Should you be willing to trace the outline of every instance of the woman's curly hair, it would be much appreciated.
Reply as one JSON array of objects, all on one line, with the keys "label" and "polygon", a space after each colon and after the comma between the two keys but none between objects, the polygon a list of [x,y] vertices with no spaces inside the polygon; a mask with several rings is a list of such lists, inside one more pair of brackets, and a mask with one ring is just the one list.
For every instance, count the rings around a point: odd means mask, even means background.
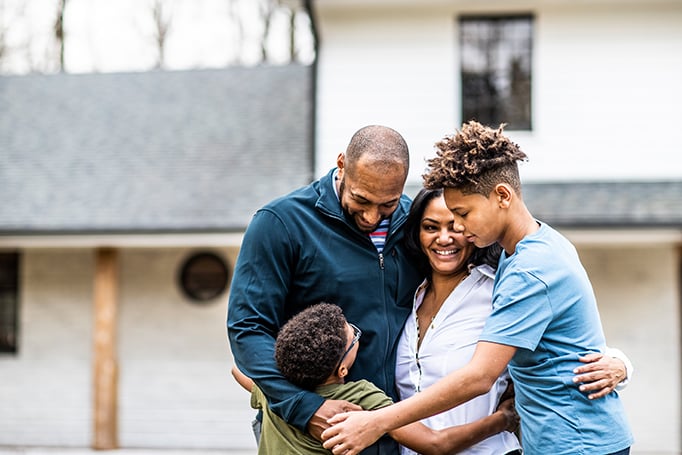
[{"label": "woman's curly hair", "polygon": [[280,330],[275,343],[275,359],[279,369],[288,381],[295,385],[308,390],[313,390],[333,374],[338,363],[345,351],[347,342],[346,327],[347,322],[339,306],[327,303],[318,303],[307,308],[291,318]]},{"label": "woman's curly hair", "polygon": [[499,182],[509,183],[520,194],[520,181],[517,162],[527,160],[526,154],[520,150],[519,146],[503,134],[504,123],[496,130],[474,121],[468,121],[456,134],[445,137],[435,144],[436,149],[436,157],[429,160],[427,171],[423,176],[425,187],[430,189],[441,188],[456,188],[467,194],[481,194],[487,196]]}]

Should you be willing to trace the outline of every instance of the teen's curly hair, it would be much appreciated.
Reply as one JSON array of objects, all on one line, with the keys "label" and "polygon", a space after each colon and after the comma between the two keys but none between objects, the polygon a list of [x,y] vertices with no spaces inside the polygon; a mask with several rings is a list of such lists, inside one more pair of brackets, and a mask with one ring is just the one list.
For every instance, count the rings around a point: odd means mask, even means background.
[{"label": "teen's curly hair", "polygon": [[497,184],[502,182],[510,184],[519,195],[521,188],[517,162],[527,160],[526,154],[520,150],[519,146],[503,134],[504,123],[496,130],[474,121],[468,121],[456,134],[445,137],[435,144],[436,149],[436,157],[429,160],[427,171],[423,176],[425,187],[430,189],[441,188],[456,188],[466,194],[481,194],[487,197]]},{"label": "teen's curly hair", "polygon": [[293,384],[305,389],[310,390],[323,383],[334,371],[346,348],[347,341],[346,330],[347,322],[339,306],[327,303],[318,303],[307,308],[291,318],[280,330],[275,343],[275,359],[278,367],[287,380]]}]

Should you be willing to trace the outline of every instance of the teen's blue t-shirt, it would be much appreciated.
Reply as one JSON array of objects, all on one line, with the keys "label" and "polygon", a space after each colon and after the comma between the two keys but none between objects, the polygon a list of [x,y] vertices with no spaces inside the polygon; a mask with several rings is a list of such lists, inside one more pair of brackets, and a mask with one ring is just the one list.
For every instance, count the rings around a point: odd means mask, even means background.
[{"label": "teen's blue t-shirt", "polygon": [[615,391],[602,399],[589,400],[573,381],[573,369],[581,364],[577,357],[590,353],[604,351],[605,341],[594,294],[587,275],[572,244],[554,229],[542,222],[538,231],[522,239],[511,256],[502,255],[496,275],[493,294],[493,310],[479,340],[514,346],[519,348],[509,364],[509,371],[515,384],[516,404],[522,422],[522,443],[525,455],[542,454],[607,454],[624,449],[632,445],[633,440],[621,401]]}]

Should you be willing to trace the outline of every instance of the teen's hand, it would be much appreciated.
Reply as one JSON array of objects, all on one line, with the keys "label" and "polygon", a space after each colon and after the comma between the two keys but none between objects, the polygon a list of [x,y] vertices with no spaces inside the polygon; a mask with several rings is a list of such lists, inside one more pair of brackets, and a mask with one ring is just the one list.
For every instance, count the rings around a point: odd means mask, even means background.
[{"label": "teen's hand", "polygon": [[385,432],[380,427],[372,411],[362,411],[339,414],[330,419],[329,422],[332,426],[323,432],[322,437],[324,441],[323,446],[327,449],[332,451],[334,455],[355,455],[378,440]]},{"label": "teen's hand", "polygon": [[573,379],[573,383],[581,383],[579,389],[584,392],[593,392],[588,395],[588,399],[595,399],[603,397],[612,392],[621,381],[626,378],[627,372],[623,361],[600,353],[593,353],[582,357],[578,360],[586,364],[574,369],[576,375]]},{"label": "teen's hand", "polygon": [[328,422],[328,420],[337,414],[350,411],[359,411],[363,409],[360,406],[344,400],[325,400],[323,403],[309,421],[307,428],[310,435],[319,441],[323,441],[322,436],[322,432],[331,426]]}]

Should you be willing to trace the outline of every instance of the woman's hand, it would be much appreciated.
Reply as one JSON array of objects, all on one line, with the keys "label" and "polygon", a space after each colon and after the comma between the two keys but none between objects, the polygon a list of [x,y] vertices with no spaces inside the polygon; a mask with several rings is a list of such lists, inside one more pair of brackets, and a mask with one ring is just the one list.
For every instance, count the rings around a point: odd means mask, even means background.
[{"label": "woman's hand", "polygon": [[336,455],[355,455],[378,440],[385,432],[380,426],[373,411],[361,411],[357,412],[350,412],[338,414],[327,421],[333,426],[322,433],[323,445],[326,449],[330,450]]}]

